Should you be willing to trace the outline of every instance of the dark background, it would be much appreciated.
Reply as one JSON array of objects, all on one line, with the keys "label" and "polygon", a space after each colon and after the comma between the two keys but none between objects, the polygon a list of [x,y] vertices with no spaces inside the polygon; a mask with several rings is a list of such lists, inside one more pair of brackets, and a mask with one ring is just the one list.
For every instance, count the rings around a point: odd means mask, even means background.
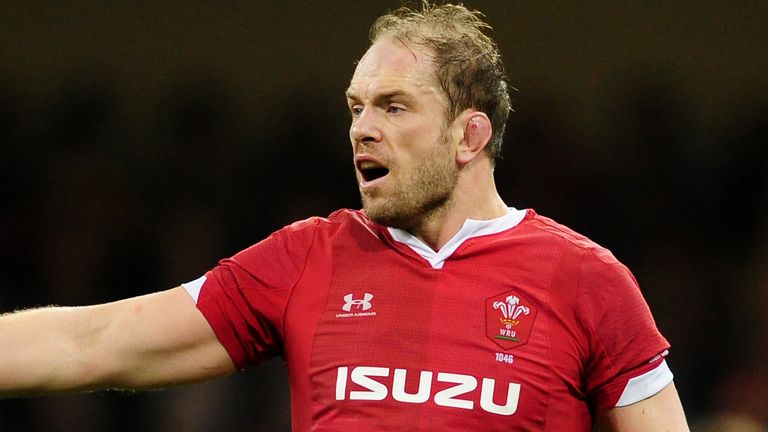
[{"label": "dark background", "polygon": [[[164,289],[196,278],[217,262],[296,219],[359,206],[347,134],[348,118],[343,95],[356,61],[366,49],[368,27],[378,15],[400,4],[396,1],[185,3],[123,2],[14,2],[0,2],[0,312],[47,304],[75,305],[102,302]],[[496,182],[507,204],[553,217],[608,247],[635,272],[660,328],[673,345],[669,361],[690,420],[707,424],[717,415],[738,413],[768,423],[768,323],[768,121],[768,3],[761,1],[725,2],[553,2],[485,0],[467,3],[485,12],[504,55],[510,82],[517,89]],[[275,359],[245,374],[215,383],[161,392],[59,396],[0,402],[0,431],[211,431],[288,431],[287,385],[283,365]]]}]

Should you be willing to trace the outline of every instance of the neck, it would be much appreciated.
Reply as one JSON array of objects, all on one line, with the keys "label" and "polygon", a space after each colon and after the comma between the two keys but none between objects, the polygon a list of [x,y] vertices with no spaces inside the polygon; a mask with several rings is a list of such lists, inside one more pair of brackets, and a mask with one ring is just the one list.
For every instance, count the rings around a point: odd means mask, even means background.
[{"label": "neck", "polygon": [[508,213],[508,207],[503,201],[497,192],[491,171],[487,170],[487,175],[464,175],[460,176],[453,194],[445,205],[426,216],[417,224],[408,230],[411,234],[417,237],[436,251],[443,247],[462,227],[467,219],[488,220],[500,217]]}]

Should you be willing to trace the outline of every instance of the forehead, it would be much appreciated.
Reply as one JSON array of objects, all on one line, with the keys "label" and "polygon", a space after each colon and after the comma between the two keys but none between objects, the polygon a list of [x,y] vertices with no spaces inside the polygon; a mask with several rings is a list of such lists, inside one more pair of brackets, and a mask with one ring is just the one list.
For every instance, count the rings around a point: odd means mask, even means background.
[{"label": "forehead", "polygon": [[419,49],[408,46],[397,40],[385,38],[377,41],[371,46],[359,62],[350,83],[348,94],[363,97],[369,93],[386,90],[390,87],[396,87],[400,90],[411,92],[437,92],[437,86],[434,71],[434,67],[428,55],[423,49]]}]

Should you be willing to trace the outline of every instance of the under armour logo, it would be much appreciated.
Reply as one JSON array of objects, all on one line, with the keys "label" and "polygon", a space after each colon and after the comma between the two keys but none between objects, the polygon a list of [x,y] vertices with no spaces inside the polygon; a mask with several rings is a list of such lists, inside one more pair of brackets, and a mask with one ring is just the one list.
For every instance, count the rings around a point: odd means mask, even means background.
[{"label": "under armour logo", "polygon": [[372,308],[371,300],[374,298],[373,294],[368,293],[364,293],[363,299],[355,299],[351,293],[344,296],[345,303],[341,309],[347,312],[351,312],[353,306],[360,310],[364,311],[368,310]]}]

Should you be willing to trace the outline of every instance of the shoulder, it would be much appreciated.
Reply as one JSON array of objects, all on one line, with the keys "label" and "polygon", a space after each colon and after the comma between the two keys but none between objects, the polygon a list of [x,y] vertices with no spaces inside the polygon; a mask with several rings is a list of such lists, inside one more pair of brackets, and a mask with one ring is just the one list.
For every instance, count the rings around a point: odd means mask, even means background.
[{"label": "shoulder", "polygon": [[586,236],[550,218],[541,215],[529,208],[528,213],[523,222],[529,229],[538,233],[542,236],[549,239],[549,241],[562,243],[564,246],[568,246],[586,251],[601,250],[607,250],[590,239]]},{"label": "shoulder", "polygon": [[649,315],[637,281],[628,267],[618,260],[610,250],[598,244],[587,237],[553,220],[532,212],[526,220],[528,230],[541,239],[543,244],[548,244],[557,251],[557,270],[560,275],[565,274],[572,284],[565,284],[574,288],[574,305],[579,311],[579,315],[596,328],[608,328],[608,316],[620,310],[619,316],[610,320],[621,324],[631,313],[644,318]]},{"label": "shoulder", "polygon": [[575,286],[582,295],[599,287],[607,293],[616,290],[635,289],[637,283],[628,268],[616,258],[612,252],[584,235],[549,218],[536,214],[534,210],[529,210],[529,214],[523,222],[525,235],[529,236],[531,247],[537,251],[547,251],[554,261],[558,273],[565,274],[575,282]]},{"label": "shoulder", "polygon": [[358,212],[351,210],[343,209],[334,212],[326,217],[315,216],[296,221],[273,232],[269,236],[239,252],[227,260],[222,260],[221,264],[233,264],[248,268],[264,268],[268,262],[273,267],[279,268],[287,265],[292,268],[298,268],[302,266],[311,250],[328,246],[329,242],[339,238],[336,234],[341,227],[352,222],[357,216]]},{"label": "shoulder", "polygon": [[529,236],[534,244],[552,247],[572,257],[576,255],[586,261],[595,261],[602,264],[612,266],[621,264],[609,249],[597,243],[588,237],[550,218],[541,215],[528,208],[528,213],[520,225],[524,228],[520,234]]},{"label": "shoulder", "polygon": [[381,238],[384,228],[368,219],[362,211],[349,209],[340,209],[325,217],[315,216],[294,222],[274,232],[266,239],[262,241],[275,242],[296,245],[297,243],[312,244],[318,243],[327,245],[341,241],[345,241],[351,237],[366,237]]},{"label": "shoulder", "polygon": [[333,212],[329,215],[325,217],[319,216],[314,216],[304,219],[296,221],[274,232],[272,235],[289,234],[287,235],[306,233],[307,231],[326,230],[334,230],[343,225],[350,224],[366,224],[370,223],[363,213],[358,210],[344,209],[340,209]]}]

